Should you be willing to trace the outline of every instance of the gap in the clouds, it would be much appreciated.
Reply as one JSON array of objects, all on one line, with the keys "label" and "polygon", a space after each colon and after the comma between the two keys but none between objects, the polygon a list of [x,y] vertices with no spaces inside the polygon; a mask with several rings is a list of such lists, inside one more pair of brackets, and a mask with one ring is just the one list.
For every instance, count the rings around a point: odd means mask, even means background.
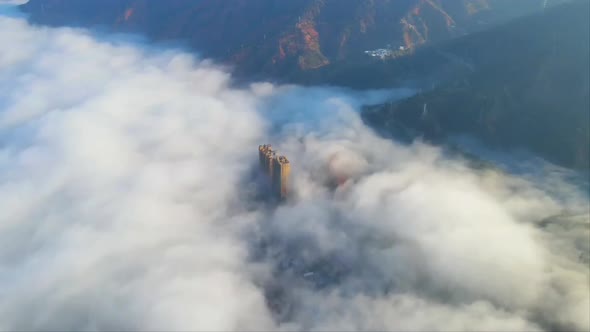
[{"label": "gap in the clouds", "polygon": [[340,103],[345,104],[350,107],[350,111],[360,114],[364,105],[380,103],[390,100],[397,101],[413,96],[417,91],[411,88],[401,87],[386,89],[364,91],[335,86],[315,86],[311,87],[297,86],[280,86],[273,94],[263,100],[260,106],[260,113],[270,124],[270,130],[269,135],[280,139],[287,130],[290,134],[301,135],[318,129],[328,121],[332,121],[338,114],[332,110]]},{"label": "gap in the clouds", "polygon": [[[377,128],[371,127],[371,121],[366,118],[368,114],[366,110],[370,108],[370,103],[364,109],[361,115],[365,124],[370,127],[380,136],[409,146],[419,140],[440,148],[444,156],[451,159],[464,161],[469,167],[477,170],[486,169],[493,169],[514,176],[520,177],[528,180],[532,183],[540,186],[543,190],[551,192],[552,187],[543,185],[547,178],[561,181],[572,186],[590,198],[590,172],[583,170],[577,170],[563,167],[546,160],[524,148],[506,148],[490,147],[474,136],[469,134],[456,134],[434,141],[425,137],[418,131],[398,123],[393,122]],[[556,194],[552,196],[558,199],[560,195]]]},{"label": "gap in the clouds", "polygon": [[[590,175],[587,171],[570,169],[554,164],[523,148],[501,149],[488,146],[473,136],[466,134],[462,135],[453,135],[447,138],[442,144],[438,144],[442,148],[445,155],[452,159],[463,160],[471,168],[477,170],[492,170],[525,180],[532,186],[544,192],[565,206],[562,217],[573,215],[587,214],[590,210]],[[586,198],[586,202],[578,202],[582,206],[566,206],[566,202],[570,200],[572,195]]]},{"label": "gap in the clouds", "polygon": [[489,147],[475,137],[468,135],[453,135],[448,138],[448,144],[451,148],[459,150],[467,154],[479,157],[481,159],[492,163],[507,172],[516,175],[540,179],[544,177],[548,174],[554,174],[559,176],[568,182],[577,185],[582,191],[587,191],[589,186],[590,174],[586,171],[575,170],[556,165],[546,160],[523,148],[503,150]]}]

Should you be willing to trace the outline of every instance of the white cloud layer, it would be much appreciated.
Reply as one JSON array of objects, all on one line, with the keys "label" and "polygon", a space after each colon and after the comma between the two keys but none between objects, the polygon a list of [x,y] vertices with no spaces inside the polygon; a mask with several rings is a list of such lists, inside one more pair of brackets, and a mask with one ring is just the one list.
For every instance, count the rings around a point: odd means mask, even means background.
[{"label": "white cloud layer", "polygon": [[25,4],[29,2],[29,0],[0,0],[0,5],[3,5],[16,6]]},{"label": "white cloud layer", "polygon": [[[560,188],[558,197],[544,189],[546,185],[492,170],[473,170],[464,161],[448,158],[440,150],[417,142],[407,147],[379,137],[363,124],[357,113],[358,106],[393,94],[406,95],[410,91],[358,93],[331,88],[305,88],[257,83],[248,88],[232,87],[230,75],[212,64],[175,50],[148,51],[136,45],[99,41],[82,30],[35,28],[23,20],[0,17],[0,44],[5,46],[0,53],[0,300],[0,330],[448,330],[590,330],[588,273],[589,229],[587,195],[559,179],[552,179],[551,186]],[[257,161],[257,145],[271,140],[293,163],[293,195],[288,203],[274,208],[256,198],[256,178],[251,175]]]}]

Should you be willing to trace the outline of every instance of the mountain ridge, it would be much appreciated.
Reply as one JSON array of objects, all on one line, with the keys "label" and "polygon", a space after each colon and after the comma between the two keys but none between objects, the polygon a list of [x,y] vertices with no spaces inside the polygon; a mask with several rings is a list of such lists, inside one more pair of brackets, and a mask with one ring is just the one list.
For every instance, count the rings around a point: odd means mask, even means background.
[{"label": "mountain ridge", "polygon": [[[470,70],[466,70],[455,78],[439,84],[433,89],[397,103],[378,105],[366,108],[363,114],[364,119],[374,127],[385,132],[399,131],[402,127],[410,129],[432,141],[442,141],[450,135],[463,133],[472,134],[491,145],[506,148],[526,148],[555,163],[568,167],[586,170],[590,169],[590,31],[590,2],[579,0],[559,6],[545,12],[518,20],[441,47],[438,51],[447,52],[461,59],[476,64]],[[503,52],[496,52],[498,46],[502,46]]]},{"label": "mountain ridge", "polygon": [[[35,23],[54,25],[70,24],[87,27],[105,26],[114,31],[141,33],[156,41],[179,40],[206,56],[235,67],[236,74],[250,77],[275,78],[297,83],[308,81],[310,76],[322,83],[315,71],[331,67],[336,68],[376,63],[362,51],[390,46],[393,51],[403,47],[403,54],[412,54],[415,49],[455,38],[539,9],[543,3],[539,0],[522,0],[516,3],[506,0],[453,0],[443,3],[439,0],[302,0],[288,1],[266,0],[253,1],[235,0],[206,0],[192,1],[172,0],[164,2],[153,0],[106,0],[100,1],[32,0],[21,7]],[[349,86],[349,81],[335,83]]]}]

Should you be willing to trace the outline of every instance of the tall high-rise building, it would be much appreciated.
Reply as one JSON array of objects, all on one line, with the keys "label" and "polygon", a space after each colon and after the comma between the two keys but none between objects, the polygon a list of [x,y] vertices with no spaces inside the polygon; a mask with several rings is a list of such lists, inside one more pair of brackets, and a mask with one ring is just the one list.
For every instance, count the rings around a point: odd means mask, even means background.
[{"label": "tall high-rise building", "polygon": [[267,145],[260,145],[259,148],[259,157],[260,167],[262,171],[266,174],[270,176],[270,170],[272,170],[272,160],[274,152],[271,145],[269,144],[265,144]]},{"label": "tall high-rise building", "polygon": [[276,154],[274,151],[270,150],[266,152],[266,170],[267,174],[271,179],[273,178],[274,164],[276,156]]},{"label": "tall high-rise building", "polygon": [[271,145],[259,145],[259,161],[261,169],[262,169],[265,162],[266,155],[266,151],[269,149],[271,149]]},{"label": "tall high-rise building", "polygon": [[273,191],[278,197],[282,198],[286,198],[288,193],[289,185],[290,168],[290,164],[288,159],[284,156],[277,156],[274,161],[274,167],[272,184],[274,185]]},{"label": "tall high-rise building", "polygon": [[287,197],[289,190],[290,163],[285,156],[277,156],[275,151],[272,150],[272,147],[269,143],[264,145],[259,145],[259,162],[261,171],[268,176],[270,183],[270,189],[273,195],[278,198],[283,199]]}]

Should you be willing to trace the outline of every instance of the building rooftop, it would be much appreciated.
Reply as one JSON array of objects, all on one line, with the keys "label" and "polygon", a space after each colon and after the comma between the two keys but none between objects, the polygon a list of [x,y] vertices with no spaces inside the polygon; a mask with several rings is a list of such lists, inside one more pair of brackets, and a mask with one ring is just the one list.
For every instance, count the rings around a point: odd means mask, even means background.
[{"label": "building rooftop", "polygon": [[279,156],[276,158],[279,163],[284,164],[288,164],[289,162],[289,160],[284,156]]}]

